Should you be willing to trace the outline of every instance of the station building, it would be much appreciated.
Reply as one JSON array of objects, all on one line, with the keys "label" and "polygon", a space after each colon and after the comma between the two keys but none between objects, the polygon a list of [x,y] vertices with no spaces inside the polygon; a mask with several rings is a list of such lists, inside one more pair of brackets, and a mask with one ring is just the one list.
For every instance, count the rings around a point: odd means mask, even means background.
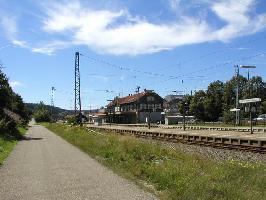
[{"label": "station building", "polygon": [[108,121],[113,123],[128,124],[143,123],[147,123],[149,119],[151,123],[159,122],[162,120],[163,104],[164,99],[154,92],[155,91],[145,89],[144,91],[136,94],[129,94],[128,96],[120,98],[116,98],[107,105],[106,113],[108,117],[107,118]]}]

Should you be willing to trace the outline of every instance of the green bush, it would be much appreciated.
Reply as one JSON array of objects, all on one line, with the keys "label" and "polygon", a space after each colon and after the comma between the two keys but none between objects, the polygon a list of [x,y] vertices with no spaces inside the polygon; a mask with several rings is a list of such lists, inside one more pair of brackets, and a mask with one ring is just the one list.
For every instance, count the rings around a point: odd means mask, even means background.
[{"label": "green bush", "polygon": [[75,116],[67,116],[66,118],[67,124],[73,125],[77,125],[77,120]]},{"label": "green bush", "polygon": [[40,102],[40,103],[36,108],[34,112],[33,117],[35,118],[36,122],[50,122],[51,120],[51,114],[47,108],[45,106],[43,102]]},{"label": "green bush", "polygon": [[234,115],[235,117],[234,112],[228,111],[224,111],[223,115],[224,115],[223,119],[224,123],[228,124],[233,123],[234,119]]}]

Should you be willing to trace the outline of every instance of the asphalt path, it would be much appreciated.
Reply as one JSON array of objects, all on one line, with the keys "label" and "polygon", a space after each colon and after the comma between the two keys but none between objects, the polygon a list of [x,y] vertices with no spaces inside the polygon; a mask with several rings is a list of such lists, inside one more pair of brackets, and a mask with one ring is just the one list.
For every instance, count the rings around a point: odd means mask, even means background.
[{"label": "asphalt path", "polygon": [[133,183],[120,177],[90,157],[45,128],[38,125],[34,125],[28,130],[27,139],[20,142],[18,144],[0,169],[0,200],[13,200],[17,199],[24,200],[38,199],[45,200],[62,199],[66,200],[87,199],[95,200],[99,199],[104,200],[118,200],[143,199],[147,200],[152,199],[158,199],[153,195],[146,192],[141,189]]}]

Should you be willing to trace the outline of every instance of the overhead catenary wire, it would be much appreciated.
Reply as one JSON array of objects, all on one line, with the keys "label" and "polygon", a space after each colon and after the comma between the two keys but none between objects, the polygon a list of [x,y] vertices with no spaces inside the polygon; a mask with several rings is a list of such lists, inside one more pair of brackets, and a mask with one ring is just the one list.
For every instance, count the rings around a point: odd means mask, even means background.
[{"label": "overhead catenary wire", "polygon": [[89,59],[95,62],[96,62],[107,65],[108,66],[121,70],[130,71],[132,72],[144,74],[152,76],[167,77],[167,76],[170,77],[174,78],[174,76],[168,75],[160,73],[155,73],[139,70],[126,67],[117,65],[109,62],[102,59],[94,58],[90,56],[85,55],[82,53],[80,53],[80,55]]},{"label": "overhead catenary wire", "polygon": [[[242,61],[247,60],[261,56],[266,55],[266,52],[259,52],[261,53],[257,53],[257,54],[244,57],[233,60],[228,61],[218,64],[198,70],[175,76],[170,76],[165,74],[159,73],[161,74],[157,73],[145,72],[146,75],[157,76],[164,77],[168,77],[168,78],[161,81],[160,80],[159,83],[167,82],[167,81],[175,79],[186,79],[186,77],[194,74],[197,73],[205,72],[213,69],[225,66],[230,64],[234,64]],[[97,59],[89,56],[83,55],[85,54],[79,54],[94,61],[100,63],[116,68],[116,69],[130,71],[143,74],[144,72],[144,71],[132,69],[130,68],[117,65],[101,59]],[[156,83],[158,83],[158,82],[157,80]]]},{"label": "overhead catenary wire", "polygon": [[[239,43],[235,45],[232,45],[224,47],[218,50],[212,51],[205,54],[203,54],[190,58],[179,61],[176,65],[169,66],[167,67],[168,69],[176,67],[180,67],[181,65],[186,64],[188,63],[197,61],[202,60],[210,56],[225,52],[227,52],[228,49],[232,49],[239,48],[239,46],[240,46],[252,43],[257,41],[264,40],[266,39],[266,37],[264,34],[262,37],[250,40],[246,42]],[[266,27],[266,24],[265,25]]]},{"label": "overhead catenary wire", "polygon": [[[167,77],[171,79],[179,78],[179,76],[175,76],[159,73],[154,73],[138,70],[129,68],[129,67],[120,66],[116,64],[111,63],[102,59],[93,58],[93,57],[85,55],[80,53],[80,55],[85,57],[96,62],[107,65],[108,66],[115,68],[119,70],[124,70],[133,72],[138,73],[145,74],[146,76]],[[197,77],[187,77],[187,79],[194,79]],[[129,77],[135,78],[139,77],[135,75]],[[88,74],[91,75],[100,75],[98,74]]]},{"label": "overhead catenary wire", "polygon": [[[170,80],[177,79],[182,79],[182,78],[192,74],[204,72],[209,71],[209,70],[225,66],[230,64],[234,64],[242,61],[247,60],[261,56],[266,55],[266,50],[265,52],[261,52],[254,55],[243,57],[238,59],[225,62],[215,65],[198,70],[190,72],[177,76],[173,78],[166,79],[162,81],[158,82],[161,83],[166,82]],[[154,84],[153,82],[152,84]]]}]

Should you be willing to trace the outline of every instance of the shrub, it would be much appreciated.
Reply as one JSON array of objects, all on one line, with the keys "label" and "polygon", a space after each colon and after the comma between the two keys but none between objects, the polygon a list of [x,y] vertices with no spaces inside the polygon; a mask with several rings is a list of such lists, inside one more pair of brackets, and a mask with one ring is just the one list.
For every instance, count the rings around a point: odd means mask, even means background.
[{"label": "shrub", "polygon": [[43,102],[40,102],[40,103],[36,108],[33,115],[37,123],[38,122],[50,122],[51,120],[51,114],[47,108],[45,106]]}]

